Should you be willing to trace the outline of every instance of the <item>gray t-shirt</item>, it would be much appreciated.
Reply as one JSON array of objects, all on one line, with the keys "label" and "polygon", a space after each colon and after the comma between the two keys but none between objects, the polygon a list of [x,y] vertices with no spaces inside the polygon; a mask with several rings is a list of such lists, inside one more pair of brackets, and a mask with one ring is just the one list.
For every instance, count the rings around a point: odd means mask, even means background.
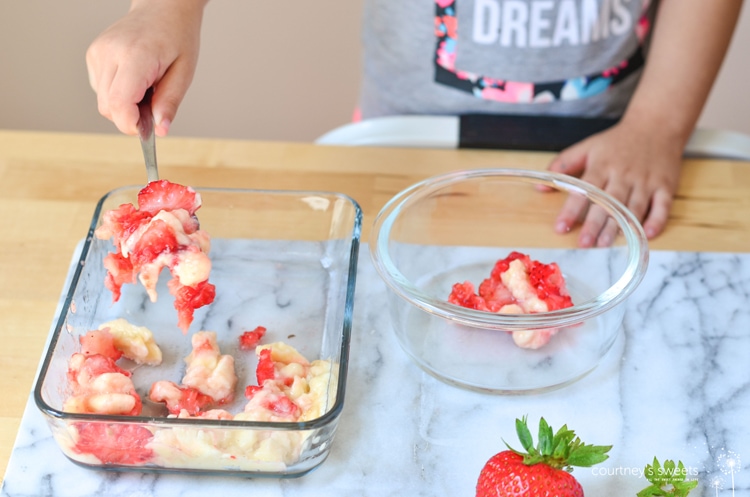
[{"label": "gray t-shirt", "polygon": [[458,114],[475,112],[513,114],[542,114],[617,117],[622,114],[641,74],[656,1],[642,0],[366,0],[364,12],[364,70],[360,106],[363,118],[403,114]]}]

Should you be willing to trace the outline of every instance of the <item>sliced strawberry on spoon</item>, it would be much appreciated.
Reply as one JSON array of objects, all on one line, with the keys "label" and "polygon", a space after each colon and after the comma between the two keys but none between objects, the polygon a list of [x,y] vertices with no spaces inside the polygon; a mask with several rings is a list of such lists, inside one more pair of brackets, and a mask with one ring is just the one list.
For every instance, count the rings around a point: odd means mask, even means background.
[{"label": "sliced strawberry on spoon", "polygon": [[138,194],[138,202],[139,210],[155,215],[162,210],[169,210],[184,209],[191,215],[195,214],[196,210],[201,206],[201,197],[192,187],[181,185],[164,180],[159,180],[148,183]]},{"label": "sliced strawberry on spoon", "polygon": [[542,417],[539,423],[538,446],[534,446],[532,437],[525,417],[516,421],[516,430],[525,452],[518,451],[505,444],[509,448],[491,457],[480,472],[476,489],[476,497],[515,497],[519,496],[532,497],[552,496],[559,497],[583,497],[584,493],[581,485],[571,474],[573,466],[590,467],[607,459],[607,453],[612,446],[586,445],[565,425],[555,433]]}]

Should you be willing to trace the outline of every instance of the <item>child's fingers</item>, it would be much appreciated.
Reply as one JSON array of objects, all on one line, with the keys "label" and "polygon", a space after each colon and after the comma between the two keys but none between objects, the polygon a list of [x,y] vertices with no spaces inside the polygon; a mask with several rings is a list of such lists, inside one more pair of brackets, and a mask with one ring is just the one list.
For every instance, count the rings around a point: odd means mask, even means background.
[{"label": "child's fingers", "polygon": [[646,234],[647,238],[651,239],[659,235],[665,228],[668,220],[669,212],[672,206],[673,198],[671,193],[663,189],[659,189],[654,194],[651,200],[650,209],[646,218],[643,222],[643,227]]},{"label": "child's fingers", "polygon": [[143,73],[143,66],[131,64],[124,64],[119,66],[117,71],[113,78],[112,83],[107,93],[110,117],[120,131],[131,136],[137,134],[137,126],[139,118],[139,112],[138,105],[153,82]]},{"label": "child's fingers", "polygon": [[[585,168],[585,154],[578,152],[576,146],[565,150],[554,157],[547,167],[547,171],[576,176],[580,176]],[[542,185],[538,185],[536,190],[544,192],[550,192],[555,191],[554,188]]]},{"label": "child's fingers", "polygon": [[617,222],[612,218],[608,217],[597,238],[596,243],[597,247],[608,247],[612,245],[619,232],[619,226]]},{"label": "child's fingers", "polygon": [[602,230],[607,222],[609,217],[605,211],[600,207],[595,205],[590,208],[582,227],[579,237],[579,247],[587,248],[595,246]]},{"label": "child's fingers", "polygon": [[154,95],[152,101],[152,106],[156,128],[156,134],[159,136],[165,136],[168,132],[170,125],[174,120],[180,105],[189,88],[193,75],[194,69],[194,65],[183,59],[178,59],[169,68],[161,79],[156,85]]},{"label": "child's fingers", "polygon": [[557,233],[566,233],[572,230],[574,226],[583,221],[588,211],[590,201],[585,197],[578,194],[570,194],[563,205],[556,219],[554,228]]}]

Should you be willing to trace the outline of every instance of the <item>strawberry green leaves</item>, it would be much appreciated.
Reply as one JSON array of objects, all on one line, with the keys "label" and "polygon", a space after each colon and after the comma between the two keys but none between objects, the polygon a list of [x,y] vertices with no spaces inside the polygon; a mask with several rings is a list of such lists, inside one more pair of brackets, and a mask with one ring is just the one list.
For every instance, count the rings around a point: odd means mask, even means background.
[{"label": "strawberry green leaves", "polygon": [[583,443],[565,424],[555,433],[543,417],[539,420],[538,439],[537,446],[534,446],[533,438],[527,424],[527,419],[524,415],[523,419],[516,419],[516,430],[518,437],[525,452],[515,450],[506,443],[507,448],[523,457],[524,464],[530,465],[543,463],[557,469],[564,469],[571,472],[573,466],[582,467],[590,467],[603,461],[610,457],[606,454],[613,446],[588,445]]},{"label": "strawberry green leaves", "polygon": [[677,464],[672,460],[665,460],[663,465],[659,463],[658,459],[654,457],[653,463],[646,466],[644,472],[644,476],[652,484],[637,493],[637,497],[667,496],[680,497],[686,497],[691,490],[697,486],[697,480],[687,480],[688,471],[680,460]]}]

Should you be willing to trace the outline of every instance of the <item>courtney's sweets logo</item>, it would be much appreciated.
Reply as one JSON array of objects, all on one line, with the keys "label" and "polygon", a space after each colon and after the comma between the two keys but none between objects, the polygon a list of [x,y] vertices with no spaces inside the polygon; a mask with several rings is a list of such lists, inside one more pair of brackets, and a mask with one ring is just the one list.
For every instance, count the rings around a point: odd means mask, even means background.
[{"label": "courtney's sweets logo", "polygon": [[698,485],[699,480],[704,480],[704,487],[711,488],[716,497],[720,495],[720,490],[728,490],[734,497],[735,487],[735,474],[739,472],[741,468],[740,456],[733,451],[721,450],[717,455],[711,468],[700,469],[694,466],[686,466],[682,461],[664,460],[663,464],[655,457],[652,463],[647,465],[643,468],[635,467],[592,467],[591,471],[594,476],[643,478],[648,481],[649,485],[638,493],[636,497],[651,497],[659,495],[671,495],[684,497]]},{"label": "courtney's sweets logo", "polygon": [[694,467],[685,467],[681,461],[679,461],[676,467],[672,461],[667,460],[663,466],[660,466],[657,459],[655,457],[653,465],[647,466],[644,472],[644,477],[651,481],[668,481],[674,478],[687,479],[696,479],[699,474],[699,470]]},{"label": "courtney's sweets logo", "polygon": [[652,469],[650,473],[646,475],[646,469],[639,467],[629,467],[625,466],[613,467],[597,467],[591,469],[593,475],[598,476],[631,476],[637,478],[641,478],[648,477],[656,479],[663,478],[668,478],[674,476],[683,476],[686,478],[698,478],[700,471],[697,467],[685,466],[679,466],[674,468],[661,466],[656,469]]}]

